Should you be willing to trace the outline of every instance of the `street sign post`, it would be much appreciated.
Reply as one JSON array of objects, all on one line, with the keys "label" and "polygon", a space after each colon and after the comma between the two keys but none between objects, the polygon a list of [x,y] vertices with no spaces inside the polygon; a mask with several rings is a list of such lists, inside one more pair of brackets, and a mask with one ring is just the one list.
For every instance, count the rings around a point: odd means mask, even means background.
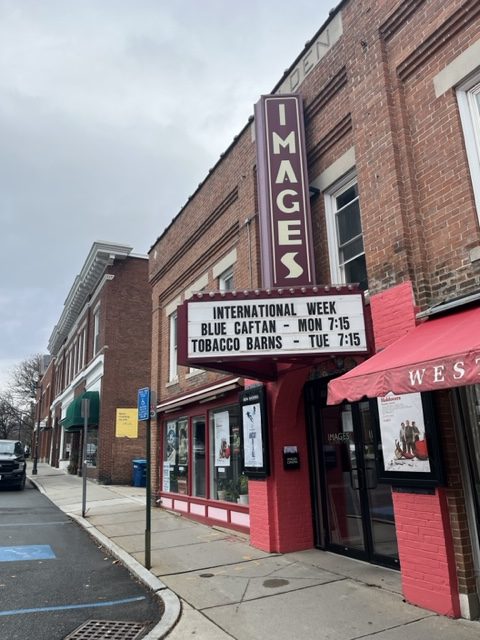
[{"label": "street sign post", "polygon": [[138,420],[146,422],[146,516],[145,539],[145,568],[151,569],[151,409],[150,405],[151,399],[150,387],[138,389]]},{"label": "street sign post", "polygon": [[138,421],[145,421],[149,419],[150,415],[150,388],[142,388],[138,390]]}]

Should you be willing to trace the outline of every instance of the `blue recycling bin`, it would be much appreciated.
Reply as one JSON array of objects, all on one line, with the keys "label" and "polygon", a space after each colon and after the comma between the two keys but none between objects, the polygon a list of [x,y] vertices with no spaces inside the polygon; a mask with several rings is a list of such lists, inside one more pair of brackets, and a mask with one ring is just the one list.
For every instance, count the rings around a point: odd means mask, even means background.
[{"label": "blue recycling bin", "polygon": [[133,459],[132,462],[133,469],[132,470],[132,482],[133,486],[138,487],[146,487],[146,469],[147,461],[144,459]]}]

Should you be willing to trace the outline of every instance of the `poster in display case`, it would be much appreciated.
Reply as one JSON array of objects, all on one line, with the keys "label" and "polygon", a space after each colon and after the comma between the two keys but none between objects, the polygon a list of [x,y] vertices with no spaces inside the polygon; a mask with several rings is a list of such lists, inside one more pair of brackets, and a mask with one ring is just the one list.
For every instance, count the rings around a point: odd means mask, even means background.
[{"label": "poster in display case", "polygon": [[265,389],[263,385],[257,385],[245,389],[240,395],[240,399],[242,426],[243,456],[243,463],[245,474],[250,477],[265,477],[269,475],[268,434],[267,413],[266,408]]},{"label": "poster in display case", "polygon": [[378,436],[378,454],[377,458],[378,480],[396,486],[415,487],[434,487],[443,484],[444,478],[438,434],[438,428],[435,422],[431,394],[427,393],[396,394],[391,393],[376,399],[376,408]]}]

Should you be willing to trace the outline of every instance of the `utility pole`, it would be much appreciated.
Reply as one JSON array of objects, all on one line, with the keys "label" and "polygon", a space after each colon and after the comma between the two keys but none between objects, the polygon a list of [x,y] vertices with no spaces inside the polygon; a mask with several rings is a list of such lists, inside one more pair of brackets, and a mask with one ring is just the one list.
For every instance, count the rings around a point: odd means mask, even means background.
[{"label": "utility pole", "polygon": [[39,398],[37,404],[38,409],[37,414],[37,423],[36,430],[34,426],[34,439],[33,446],[34,444],[32,475],[37,475],[38,471],[37,469],[38,463],[38,451],[39,437],[41,417],[42,399],[42,381],[38,386],[38,380],[36,388],[40,390],[39,394]]}]

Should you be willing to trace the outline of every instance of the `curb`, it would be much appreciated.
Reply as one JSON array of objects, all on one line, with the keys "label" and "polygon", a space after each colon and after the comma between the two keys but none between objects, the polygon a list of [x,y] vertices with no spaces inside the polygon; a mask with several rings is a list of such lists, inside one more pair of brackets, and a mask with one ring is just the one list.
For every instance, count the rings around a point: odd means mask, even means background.
[{"label": "curb", "polygon": [[[115,543],[93,526],[86,518],[64,510],[59,507],[65,514],[80,525],[118,560],[141,582],[163,601],[164,607],[164,613],[161,619],[157,624],[142,640],[160,640],[168,635],[177,622],[181,614],[181,603],[177,595],[166,586],[163,582]],[[35,479],[28,476],[33,485],[54,504],[41,484]]]}]

